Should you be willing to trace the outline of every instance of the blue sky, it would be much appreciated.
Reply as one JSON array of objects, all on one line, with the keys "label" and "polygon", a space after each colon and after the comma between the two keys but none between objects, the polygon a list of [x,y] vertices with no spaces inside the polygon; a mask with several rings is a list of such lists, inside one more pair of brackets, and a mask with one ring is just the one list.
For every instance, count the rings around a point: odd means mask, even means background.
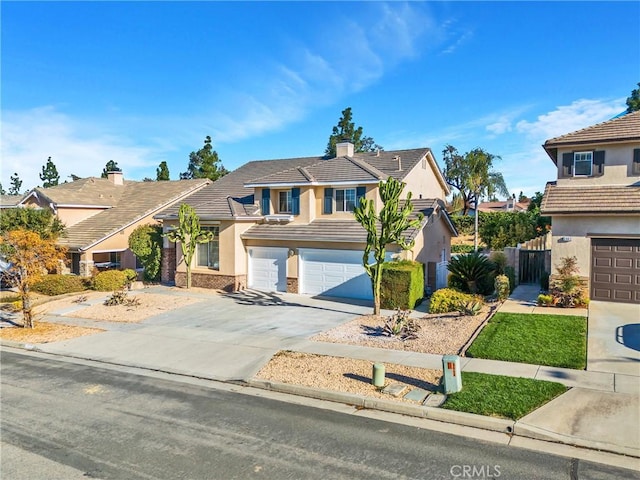
[{"label": "blue sky", "polygon": [[11,2],[1,2],[1,94],[2,186],[8,190],[11,174],[17,171],[26,190],[41,183],[38,175],[50,155],[64,181],[71,175],[99,176],[107,160],[115,160],[127,179],[154,178],[158,163],[167,160],[172,180],[187,168],[189,152],[199,149],[209,134],[226,169],[234,169],[251,160],[322,155],[330,132],[346,106],[353,108],[355,122],[387,150],[430,147],[440,163],[444,146],[450,143],[463,153],[479,146],[500,157],[495,168],[503,173],[510,191],[531,195],[556,177],[553,165],[541,147],[543,140],[609,119],[625,109],[625,100],[640,80],[640,2],[151,2]]}]

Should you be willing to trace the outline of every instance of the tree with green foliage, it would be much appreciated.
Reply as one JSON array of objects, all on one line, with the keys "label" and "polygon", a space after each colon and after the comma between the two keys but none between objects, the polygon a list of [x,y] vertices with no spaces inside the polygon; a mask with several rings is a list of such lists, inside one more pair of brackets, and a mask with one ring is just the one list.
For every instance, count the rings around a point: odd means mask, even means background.
[{"label": "tree with green foliage", "polygon": [[166,161],[162,161],[159,165],[156,171],[156,181],[169,181],[170,179],[170,175],[168,166]]},{"label": "tree with green foliage", "polygon": [[191,288],[191,273],[192,261],[198,244],[207,243],[213,239],[213,233],[210,231],[203,230],[200,224],[199,218],[194,208],[187,204],[182,204],[179,209],[179,222],[177,228],[164,234],[171,242],[175,243],[179,242],[186,268],[187,278],[186,287]]},{"label": "tree with green foliage", "polygon": [[353,143],[355,152],[370,152],[379,149],[383,149],[380,145],[376,144],[372,137],[363,136],[363,129],[361,126],[356,128],[355,124],[352,120],[352,112],[351,107],[347,107],[342,113],[337,125],[333,127],[332,132],[329,138],[325,153],[326,157],[335,157],[336,153],[336,144],[345,141]]},{"label": "tree with green foliage", "polygon": [[7,194],[1,183],[0,184],[0,195],[5,195]]},{"label": "tree with green foliage", "polygon": [[639,88],[633,89],[630,96],[626,100],[627,109],[626,112],[629,113],[640,110],[640,82],[637,84]]},{"label": "tree with green foliage", "polygon": [[24,229],[38,233],[44,240],[55,239],[64,234],[64,224],[48,209],[22,208],[10,208],[0,210],[0,235],[13,230]]},{"label": "tree with green foliage", "polygon": [[[376,213],[374,200],[362,198],[359,205],[354,210],[356,220],[363,226],[367,233],[367,242],[363,257],[363,265],[371,280],[374,299],[374,315],[380,315],[381,285],[383,267],[386,257],[386,247],[390,244],[395,243],[403,249],[408,250],[413,247],[414,241],[406,239],[403,234],[408,228],[417,228],[422,224],[423,216],[420,212],[413,221],[409,218],[413,211],[413,205],[411,201],[411,192],[408,192],[407,196],[401,206],[400,196],[406,184],[390,176],[387,180],[379,182],[379,192],[383,205],[380,214]],[[373,252],[373,263],[369,264],[369,257]]]},{"label": "tree with green foliage", "polygon": [[108,173],[111,172],[122,172],[121,168],[118,167],[117,162],[113,161],[114,160],[109,160],[106,164],[101,175],[101,178],[108,178]]},{"label": "tree with green foliage", "polygon": [[207,178],[214,181],[229,173],[222,164],[217,152],[213,150],[211,136],[206,136],[203,147],[196,152],[192,152],[189,156],[189,163],[187,171],[180,174],[180,179],[190,179]]},{"label": "tree with green foliage", "polygon": [[502,174],[493,170],[493,161],[501,158],[478,148],[474,149],[461,156],[455,147],[447,145],[442,153],[445,163],[444,176],[447,183],[460,192],[464,202],[463,214],[467,213],[472,204],[475,211],[474,251],[477,251],[478,243],[478,211],[477,207],[482,196],[493,197],[497,192],[508,197],[509,193]]},{"label": "tree with green foliage", "polygon": [[15,172],[10,178],[11,185],[8,192],[9,195],[20,195],[21,191],[22,183],[23,183],[19,176],[17,172]]},{"label": "tree with green foliage", "polygon": [[160,273],[162,250],[162,226],[148,224],[136,227],[129,237],[128,241],[129,247],[140,261],[144,268],[144,278],[148,281],[157,281]]},{"label": "tree with green foliage", "polygon": [[42,187],[46,188],[56,186],[59,184],[60,176],[55,165],[49,156],[47,162],[42,168],[42,172],[39,176],[43,183]]}]

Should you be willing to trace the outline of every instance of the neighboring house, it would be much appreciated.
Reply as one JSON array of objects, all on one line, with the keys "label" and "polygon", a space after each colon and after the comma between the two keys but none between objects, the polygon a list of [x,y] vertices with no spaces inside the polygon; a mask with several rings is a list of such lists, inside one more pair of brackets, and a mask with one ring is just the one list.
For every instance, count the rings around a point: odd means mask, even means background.
[{"label": "neighboring house", "polygon": [[[355,219],[352,211],[362,197],[373,200],[380,211],[379,182],[392,176],[406,183],[403,196],[412,191],[415,212],[424,212],[425,218],[421,228],[405,233],[416,242],[412,252],[402,252],[397,245],[389,246],[389,255],[415,259],[427,265],[425,272],[427,284],[435,288],[436,264],[450,258],[450,238],[458,234],[444,209],[444,199],[450,191],[429,148],[385,152],[355,153],[352,143],[340,143],[335,158],[313,157],[250,162],[189,197],[185,202],[194,207],[204,227],[215,233],[214,241],[198,246],[192,270],[192,285],[233,291],[249,288],[267,291],[368,299],[372,297],[370,280],[362,266],[367,233]],[[163,258],[163,280],[185,285],[186,269],[178,247],[165,241],[165,254]],[[155,217],[162,220],[165,230],[176,227],[178,206],[173,206]]]},{"label": "neighboring house", "polygon": [[640,110],[593,126],[546,141],[543,147],[557,166],[557,181],[547,184],[540,212],[552,217],[552,264],[555,270],[562,258],[576,256],[581,274],[588,283],[590,298],[594,300],[640,303]]},{"label": "neighboring house", "polygon": [[108,172],[108,178],[89,177],[47,188],[36,188],[29,192],[20,203],[21,207],[50,208],[66,228],[64,236],[60,238],[58,243],[68,248],[68,266],[70,273],[86,276],[90,276],[95,266],[100,269],[119,268],[136,268],[136,259],[128,246],[128,238],[132,231],[141,224],[157,224],[153,217],[156,213],[211,183],[208,179],[153,182],[124,181],[122,172]]},{"label": "neighboring house", "polygon": [[0,209],[15,208],[21,201],[24,198],[23,195],[0,195]]},{"label": "neighboring house", "polygon": [[[517,202],[512,198],[505,201],[481,202],[478,207],[478,211],[487,213],[498,212],[526,212],[528,208],[530,201],[522,202]],[[474,215],[474,210],[470,208],[470,215]]]}]

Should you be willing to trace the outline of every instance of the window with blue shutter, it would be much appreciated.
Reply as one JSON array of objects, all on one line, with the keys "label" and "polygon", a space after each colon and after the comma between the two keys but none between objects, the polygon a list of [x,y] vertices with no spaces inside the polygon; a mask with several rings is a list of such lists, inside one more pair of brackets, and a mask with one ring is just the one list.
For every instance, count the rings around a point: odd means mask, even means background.
[{"label": "window with blue shutter", "polygon": [[640,175],[640,149],[634,149],[633,153],[633,157],[632,174],[635,175]]},{"label": "window with blue shutter", "polygon": [[292,188],[291,193],[291,198],[292,202],[291,207],[291,213],[294,215],[299,215],[300,213],[300,188]]},{"label": "window with blue shutter", "polygon": [[364,198],[365,198],[366,191],[366,187],[357,187],[356,190],[356,201],[355,205],[358,206],[360,205],[360,200]]},{"label": "window with blue shutter", "polygon": [[270,215],[270,189],[265,187],[262,191],[261,205],[261,209],[262,215]]},{"label": "window with blue shutter", "polygon": [[593,165],[592,176],[601,176],[604,174],[605,162],[605,151],[593,151]]},{"label": "window with blue shutter", "polygon": [[323,213],[325,214],[329,214],[333,213],[333,188],[326,188],[325,187],[324,192]]}]

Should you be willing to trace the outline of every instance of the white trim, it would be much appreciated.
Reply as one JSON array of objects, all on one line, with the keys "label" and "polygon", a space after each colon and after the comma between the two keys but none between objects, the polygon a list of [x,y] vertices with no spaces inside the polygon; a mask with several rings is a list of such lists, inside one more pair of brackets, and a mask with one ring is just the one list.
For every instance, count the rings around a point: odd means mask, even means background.
[{"label": "white trim", "polygon": [[119,253],[125,251],[129,249],[124,248],[126,249],[114,249],[100,250],[96,250],[92,252],[92,254],[105,253]]},{"label": "white trim", "polygon": [[[577,151],[573,153],[573,177],[589,177],[593,176],[593,171],[594,151]],[[588,174],[582,174],[584,173],[579,174],[577,173],[576,162],[576,157],[580,155],[584,155],[589,157],[589,161],[588,159],[590,169]],[[578,160],[582,163],[586,163],[587,159],[586,158],[582,160]]]}]

